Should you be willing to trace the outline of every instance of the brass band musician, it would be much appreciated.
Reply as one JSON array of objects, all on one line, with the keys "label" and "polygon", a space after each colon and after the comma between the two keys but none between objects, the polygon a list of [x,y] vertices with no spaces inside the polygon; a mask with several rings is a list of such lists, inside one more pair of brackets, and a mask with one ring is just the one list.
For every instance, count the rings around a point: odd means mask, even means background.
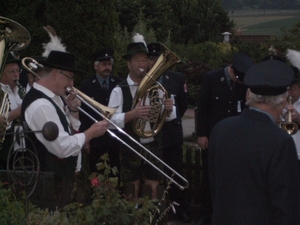
[{"label": "brass band musician", "polygon": [[[153,137],[147,138],[141,138],[136,135],[133,130],[132,121],[135,119],[147,119],[151,110],[150,105],[142,105],[140,101],[132,110],[132,101],[137,91],[138,86],[144,77],[148,68],[148,51],[143,38],[138,38],[127,46],[127,53],[122,57],[127,60],[127,65],[129,72],[127,79],[120,83],[119,86],[115,87],[111,93],[108,106],[117,108],[116,112],[111,119],[114,123],[125,130],[130,135],[134,137],[145,147],[158,157],[161,157],[161,148],[158,143]],[[141,175],[144,175],[145,180],[145,184],[150,185],[152,189],[152,199],[156,198],[156,188],[159,183],[160,177],[159,172],[154,169],[133,153],[129,149],[121,147],[120,151],[121,155],[121,167],[120,171],[121,181],[127,183],[133,183],[135,192],[134,197],[135,201],[138,198]],[[171,111],[174,108],[172,99],[166,99],[164,103],[164,108]],[[155,159],[152,163],[156,164]],[[170,118],[171,120],[172,114],[171,112]]]},{"label": "brass band musician", "polygon": [[[7,132],[13,132],[15,128],[14,126],[18,124],[17,119],[20,118],[21,112],[22,98],[24,97],[21,92],[15,81],[19,80],[21,69],[20,64],[21,60],[14,57],[12,53],[9,53],[4,67],[3,72],[0,83],[2,91],[8,94],[10,105],[10,110],[7,118],[3,118],[7,123],[11,123],[7,128]],[[13,142],[13,135],[6,135],[2,146],[2,150],[0,153],[0,157],[1,165],[2,169],[6,168],[7,157],[10,147]]]}]

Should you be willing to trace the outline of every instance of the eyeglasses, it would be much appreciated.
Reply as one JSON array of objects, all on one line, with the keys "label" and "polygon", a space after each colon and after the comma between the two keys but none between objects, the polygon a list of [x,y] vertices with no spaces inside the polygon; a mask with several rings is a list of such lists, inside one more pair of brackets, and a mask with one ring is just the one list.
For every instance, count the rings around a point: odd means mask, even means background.
[{"label": "eyeglasses", "polygon": [[73,81],[74,79],[74,77],[72,77],[65,73],[60,70],[57,70],[57,71],[68,78]]},{"label": "eyeglasses", "polygon": [[7,74],[12,75],[16,73],[19,73],[19,75],[22,71],[22,69],[18,69],[20,70],[13,70],[7,72],[9,73]]}]

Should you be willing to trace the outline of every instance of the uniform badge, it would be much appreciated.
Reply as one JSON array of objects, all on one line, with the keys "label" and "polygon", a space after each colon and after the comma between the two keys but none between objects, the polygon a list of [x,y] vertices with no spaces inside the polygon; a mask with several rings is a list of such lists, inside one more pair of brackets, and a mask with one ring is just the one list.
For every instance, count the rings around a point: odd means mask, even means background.
[{"label": "uniform badge", "polygon": [[226,79],[224,77],[221,77],[220,81],[222,82]]}]

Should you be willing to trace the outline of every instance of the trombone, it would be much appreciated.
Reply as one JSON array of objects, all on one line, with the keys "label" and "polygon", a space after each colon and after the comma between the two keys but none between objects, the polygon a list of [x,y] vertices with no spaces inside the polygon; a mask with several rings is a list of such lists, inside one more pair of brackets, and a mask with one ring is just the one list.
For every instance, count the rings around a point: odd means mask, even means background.
[{"label": "trombone", "polygon": [[[168,175],[162,170],[160,169],[140,153],[129,145],[129,144],[124,141],[114,133],[108,129],[107,131],[111,136],[115,138],[131,150],[155,169],[160,173],[172,183],[173,183],[177,186],[182,190],[187,189],[190,183],[182,176],[145,147],[129,135],[122,129],[110,120],[111,116],[115,113],[116,109],[110,108],[103,105],[95,101],[74,87],[69,87],[65,90],[69,94],[73,92],[78,99],[97,114],[107,121],[113,126],[121,133],[125,135],[131,141],[141,148],[154,158],[173,174],[172,177]],[[25,61],[29,61],[35,64],[36,61],[33,59],[30,61],[28,56],[26,60],[22,60],[22,63],[25,69],[26,69],[30,72],[35,75],[35,73],[31,70],[29,66],[25,65]],[[95,122],[98,121],[84,110],[81,107],[77,106],[78,110],[87,116]],[[173,179],[176,175],[180,180],[184,182],[185,185],[182,185]],[[36,66],[39,66],[37,62]]]}]

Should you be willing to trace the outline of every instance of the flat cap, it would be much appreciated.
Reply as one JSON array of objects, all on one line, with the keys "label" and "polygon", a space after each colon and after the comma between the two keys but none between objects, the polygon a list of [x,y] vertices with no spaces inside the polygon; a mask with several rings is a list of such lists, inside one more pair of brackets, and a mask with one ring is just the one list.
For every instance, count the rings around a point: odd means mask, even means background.
[{"label": "flat cap", "polygon": [[266,60],[268,61],[263,61],[253,66],[246,72],[244,80],[244,84],[250,88],[251,92],[260,95],[269,96],[273,96],[282,94],[286,92],[288,87],[290,86],[293,81],[294,77],[294,72],[292,68],[287,64],[281,61],[275,60]]},{"label": "flat cap", "polygon": [[248,69],[254,65],[253,62],[250,57],[242,53],[238,53],[236,54],[235,54],[232,61],[232,65],[235,70],[242,74],[245,74],[248,70]]},{"label": "flat cap", "polygon": [[162,51],[162,47],[160,43],[149,43],[147,46],[149,52],[149,56],[155,56],[155,57],[160,55]]},{"label": "flat cap", "polygon": [[114,50],[111,48],[104,48],[99,51],[95,52],[92,56],[94,61],[102,61],[109,60],[113,59]]}]

